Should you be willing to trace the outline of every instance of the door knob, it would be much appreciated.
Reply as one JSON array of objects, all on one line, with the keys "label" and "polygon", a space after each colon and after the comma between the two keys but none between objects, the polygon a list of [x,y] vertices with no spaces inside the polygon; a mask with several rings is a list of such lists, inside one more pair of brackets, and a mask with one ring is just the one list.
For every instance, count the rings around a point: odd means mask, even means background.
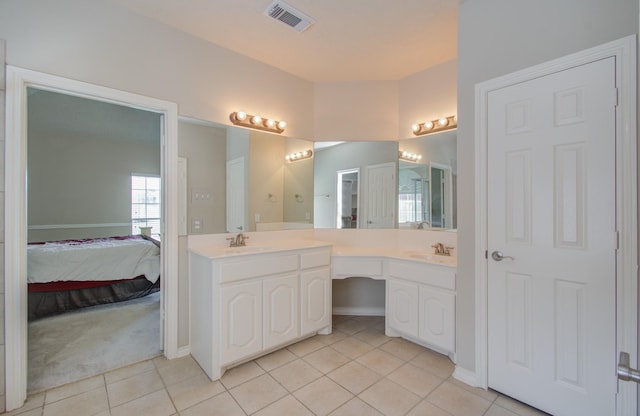
[{"label": "door knob", "polygon": [[630,368],[630,358],[628,353],[624,352],[620,352],[617,375],[619,379],[625,381],[632,381],[640,384],[640,371]]},{"label": "door knob", "polygon": [[514,257],[510,256],[504,256],[502,252],[500,251],[493,251],[491,254],[492,259],[496,261],[501,261],[505,259],[509,259],[514,260]]}]

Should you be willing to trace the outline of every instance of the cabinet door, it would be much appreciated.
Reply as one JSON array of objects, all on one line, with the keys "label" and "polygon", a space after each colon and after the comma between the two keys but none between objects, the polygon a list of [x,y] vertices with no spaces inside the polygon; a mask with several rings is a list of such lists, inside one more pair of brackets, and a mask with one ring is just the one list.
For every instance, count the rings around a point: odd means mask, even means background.
[{"label": "cabinet door", "polygon": [[277,345],[282,344],[299,336],[299,295],[298,278],[295,273],[278,277],[268,278],[263,281],[263,304],[264,308],[263,323],[263,348],[267,349]]},{"label": "cabinet door", "polygon": [[232,285],[221,288],[221,315],[220,360],[221,364],[230,363],[255,353],[262,349],[262,327],[263,323],[262,316],[262,282],[258,281]]},{"label": "cabinet door", "polygon": [[329,268],[319,268],[321,269],[308,270],[301,272],[301,335],[306,335],[317,331],[330,325],[332,321],[332,294],[330,272]]},{"label": "cabinet door", "polygon": [[397,280],[388,280],[388,305],[387,318],[389,321],[388,325],[392,328],[407,335],[416,337],[418,333],[418,285]]},{"label": "cabinet door", "polygon": [[426,286],[421,286],[419,290],[419,338],[433,345],[452,352],[455,350],[455,296],[453,293],[444,291]]}]

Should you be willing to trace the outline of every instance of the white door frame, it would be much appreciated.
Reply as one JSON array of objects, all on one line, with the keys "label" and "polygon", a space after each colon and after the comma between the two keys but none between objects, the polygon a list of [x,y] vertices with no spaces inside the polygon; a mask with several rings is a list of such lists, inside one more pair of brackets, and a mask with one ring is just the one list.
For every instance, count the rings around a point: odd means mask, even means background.
[{"label": "white door frame", "polygon": [[[475,218],[476,251],[475,256],[476,286],[476,332],[475,343],[476,347],[475,368],[476,386],[488,388],[488,327],[487,308],[488,262],[486,258],[488,232],[487,227],[488,198],[487,191],[487,131],[488,95],[491,91],[605,58],[616,57],[616,77],[618,96],[618,105],[616,113],[616,220],[619,233],[619,247],[616,260],[617,328],[616,351],[628,351],[632,356],[632,367],[637,367],[638,358],[637,323],[638,232],[637,187],[636,74],[636,36],[632,35],[609,43],[478,84],[475,89],[475,106],[476,110],[475,125],[475,149],[476,161],[475,198],[477,202]],[[637,386],[630,382],[620,382],[617,407],[617,415],[636,415]]]},{"label": "white door frame", "polygon": [[7,65],[6,92],[5,188],[4,208],[5,212],[4,268],[5,284],[4,308],[5,322],[5,370],[6,410],[20,408],[26,399],[27,387],[27,294],[26,261],[27,230],[26,217],[27,97],[26,88],[30,87],[112,103],[162,114],[161,165],[164,230],[162,230],[161,267],[164,314],[163,341],[164,353],[167,358],[178,357],[178,217],[177,188],[178,176],[177,157],[177,105],[173,103],[60,77]]}]

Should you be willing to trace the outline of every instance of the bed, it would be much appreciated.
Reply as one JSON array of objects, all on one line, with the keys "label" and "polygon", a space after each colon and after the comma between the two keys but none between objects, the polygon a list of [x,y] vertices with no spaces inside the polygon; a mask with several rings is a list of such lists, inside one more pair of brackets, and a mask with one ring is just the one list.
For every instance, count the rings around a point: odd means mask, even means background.
[{"label": "bed", "polygon": [[28,318],[32,320],[62,313],[84,307],[124,301],[142,297],[160,290],[160,249],[159,242],[146,237],[134,235],[113,237],[29,243],[27,250]]}]

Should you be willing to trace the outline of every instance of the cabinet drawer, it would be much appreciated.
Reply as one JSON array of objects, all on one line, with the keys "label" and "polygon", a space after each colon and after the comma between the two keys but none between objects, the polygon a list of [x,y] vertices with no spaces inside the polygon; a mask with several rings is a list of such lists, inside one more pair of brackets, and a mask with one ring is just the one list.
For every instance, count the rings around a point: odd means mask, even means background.
[{"label": "cabinet drawer", "polygon": [[317,267],[326,266],[330,264],[331,259],[330,254],[330,250],[326,249],[327,250],[320,250],[307,252],[303,252],[300,259],[301,269],[313,268]]},{"label": "cabinet drawer", "polygon": [[223,262],[220,266],[220,282],[222,283],[262,276],[293,271],[298,269],[298,254],[289,254],[291,255],[255,257],[244,257],[244,261]]},{"label": "cabinet drawer", "polygon": [[455,290],[455,270],[440,266],[419,263],[411,261],[404,262],[402,261],[389,261],[389,276],[405,279],[451,290]]},{"label": "cabinet drawer", "polygon": [[383,274],[383,260],[367,258],[347,258],[333,257],[332,272],[333,276],[349,277],[381,277]]}]

